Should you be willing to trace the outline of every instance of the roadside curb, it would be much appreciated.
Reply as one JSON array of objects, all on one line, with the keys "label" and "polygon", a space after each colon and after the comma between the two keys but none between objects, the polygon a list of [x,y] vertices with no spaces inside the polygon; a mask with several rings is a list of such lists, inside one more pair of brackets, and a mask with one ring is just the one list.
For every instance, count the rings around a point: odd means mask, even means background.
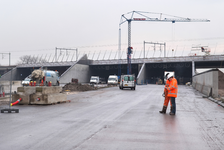
[{"label": "roadside curb", "polygon": [[208,97],[208,99],[218,104],[224,108],[224,103],[221,102],[223,101],[213,99],[212,97]]}]

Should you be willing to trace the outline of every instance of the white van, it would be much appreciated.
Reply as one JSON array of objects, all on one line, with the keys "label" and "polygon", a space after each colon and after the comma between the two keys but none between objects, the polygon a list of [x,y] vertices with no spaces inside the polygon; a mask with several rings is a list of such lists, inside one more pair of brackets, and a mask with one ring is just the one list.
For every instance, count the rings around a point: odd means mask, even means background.
[{"label": "white van", "polygon": [[27,77],[22,81],[22,85],[25,86],[29,86],[31,79],[29,76]]},{"label": "white van", "polygon": [[100,80],[99,81],[99,76],[91,76],[90,80],[90,84],[99,84]]},{"label": "white van", "polygon": [[108,86],[109,84],[113,85],[117,85],[118,83],[118,77],[115,75],[110,75],[108,78],[108,83],[107,81]]},{"label": "white van", "polygon": [[121,80],[119,86],[119,88],[123,90],[123,88],[131,88],[132,91],[132,89],[135,90],[136,88],[136,84],[135,75],[121,75]]}]

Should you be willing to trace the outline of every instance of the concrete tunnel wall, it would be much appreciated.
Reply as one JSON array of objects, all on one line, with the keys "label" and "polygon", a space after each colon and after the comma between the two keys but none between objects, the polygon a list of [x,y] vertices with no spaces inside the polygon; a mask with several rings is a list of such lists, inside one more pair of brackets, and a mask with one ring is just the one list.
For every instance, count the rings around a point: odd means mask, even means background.
[{"label": "concrete tunnel wall", "polygon": [[224,73],[223,72],[219,70],[218,75],[218,89],[224,89]]},{"label": "concrete tunnel wall", "polygon": [[60,83],[65,84],[71,82],[72,78],[78,79],[78,82],[81,83],[85,83],[89,82],[90,76],[90,72],[89,65],[77,64],[75,64],[71,69],[60,77]]},{"label": "concrete tunnel wall", "polygon": [[221,72],[217,69],[213,69],[196,75],[194,77],[193,75],[193,80],[192,84],[195,89],[208,96],[217,97],[218,97],[219,81],[219,72]]},{"label": "concrete tunnel wall", "polygon": [[71,82],[72,78],[77,79],[78,79],[79,84],[80,83],[88,83],[90,78],[90,73],[89,60],[87,59],[87,55],[85,55],[81,58],[74,64],[63,73],[60,77],[60,83],[64,84],[69,83]]},{"label": "concrete tunnel wall", "polygon": [[141,68],[138,74],[137,79],[137,84],[144,84],[146,79],[146,70],[145,63],[144,63]]},{"label": "concrete tunnel wall", "polygon": [[8,72],[1,76],[0,81],[10,81],[11,79],[11,71],[12,73],[12,80],[16,80],[19,75],[18,72],[17,68],[16,67],[14,68]]}]

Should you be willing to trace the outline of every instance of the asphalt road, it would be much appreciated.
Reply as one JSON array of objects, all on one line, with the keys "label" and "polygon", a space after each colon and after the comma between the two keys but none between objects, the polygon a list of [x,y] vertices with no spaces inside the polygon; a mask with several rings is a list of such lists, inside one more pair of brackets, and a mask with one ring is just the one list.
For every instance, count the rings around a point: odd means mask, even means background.
[{"label": "asphalt road", "polygon": [[[72,102],[46,106],[28,105],[16,105],[15,108],[19,108],[20,113],[0,113],[0,150],[69,150],[78,149],[99,150],[103,149],[108,150],[112,150],[116,149],[121,150],[205,150],[224,150],[224,108],[201,96],[202,95],[190,87],[184,86],[179,86],[178,97],[176,100],[177,106],[177,113],[175,117],[168,114],[160,114],[159,112],[162,108],[164,98],[161,95],[163,91],[163,85],[142,85],[136,87],[135,91],[127,89],[121,90],[117,87],[106,88],[95,91],[81,92],[68,95],[68,99]],[[8,106],[0,106],[1,110]]]}]

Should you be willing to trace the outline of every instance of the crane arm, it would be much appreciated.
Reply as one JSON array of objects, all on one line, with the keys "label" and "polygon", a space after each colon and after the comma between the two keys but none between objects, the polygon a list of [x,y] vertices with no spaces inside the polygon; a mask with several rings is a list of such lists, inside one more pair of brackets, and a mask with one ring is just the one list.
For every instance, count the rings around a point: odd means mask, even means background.
[{"label": "crane arm", "polygon": [[[119,25],[120,25],[126,22],[127,21],[146,21],[169,22],[175,23],[176,22],[210,22],[210,20],[206,19],[194,19],[181,17],[175,16],[159,13],[145,12],[137,11],[133,11],[126,14],[124,14],[121,16],[121,20]],[[160,16],[157,17],[150,17],[145,14],[158,15]],[[162,18],[162,14],[164,16],[169,16],[167,17]],[[135,17],[134,16],[138,15],[139,16]],[[131,13],[131,17],[130,15]]]}]

